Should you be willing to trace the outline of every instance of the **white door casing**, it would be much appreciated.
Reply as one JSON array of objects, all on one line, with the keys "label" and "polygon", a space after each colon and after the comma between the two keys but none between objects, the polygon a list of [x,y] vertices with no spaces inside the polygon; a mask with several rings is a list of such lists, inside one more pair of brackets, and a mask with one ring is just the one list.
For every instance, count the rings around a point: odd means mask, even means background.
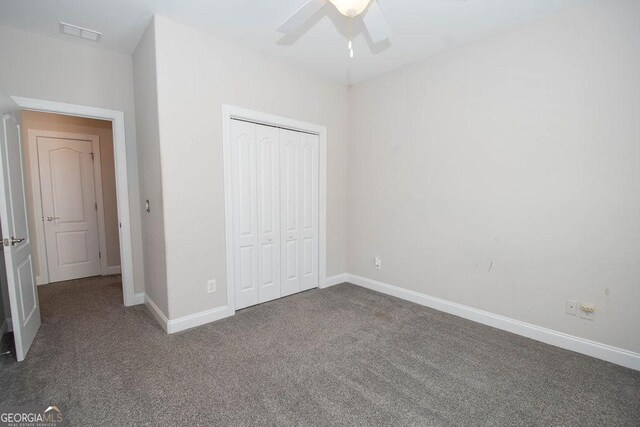
[{"label": "white door casing", "polygon": [[20,126],[16,114],[4,114],[3,119],[2,137],[0,141],[0,218],[2,229],[3,243],[14,337],[17,361],[23,361],[36,335],[41,323],[38,296],[32,262],[31,241],[28,228],[25,190],[24,185],[24,166],[22,156]]},{"label": "white door casing", "polygon": [[94,174],[94,147],[91,140],[79,140],[64,138],[48,138],[40,137],[38,141],[38,153],[40,182],[47,261],[50,282],[54,282],[101,275],[100,248],[98,226],[98,210]]}]

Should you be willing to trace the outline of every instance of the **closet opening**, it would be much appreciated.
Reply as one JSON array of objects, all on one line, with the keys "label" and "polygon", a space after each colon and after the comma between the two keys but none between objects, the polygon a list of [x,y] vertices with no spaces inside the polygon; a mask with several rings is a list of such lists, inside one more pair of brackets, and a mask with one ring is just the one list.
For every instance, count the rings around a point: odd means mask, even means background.
[{"label": "closet opening", "polygon": [[227,288],[228,305],[233,311],[325,285],[326,279],[326,127],[224,105],[223,112],[223,132],[226,220]]}]

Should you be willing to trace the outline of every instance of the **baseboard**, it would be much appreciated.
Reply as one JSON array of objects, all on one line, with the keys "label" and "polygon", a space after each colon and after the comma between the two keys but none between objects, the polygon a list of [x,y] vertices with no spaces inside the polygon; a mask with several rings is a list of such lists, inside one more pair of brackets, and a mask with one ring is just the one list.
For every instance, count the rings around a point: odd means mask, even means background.
[{"label": "baseboard", "polygon": [[335,285],[343,283],[349,281],[348,279],[349,275],[346,273],[341,273],[343,274],[334,275],[326,278],[326,280],[324,286],[320,286],[321,289],[327,288]]},{"label": "baseboard", "polygon": [[107,266],[106,270],[104,275],[114,275],[121,274],[121,266],[119,265],[117,266]]},{"label": "baseboard", "polygon": [[402,288],[374,280],[351,274],[347,274],[348,282],[366,288],[425,306],[470,320],[549,344],[600,359],[636,370],[640,370],[640,353],[633,352],[549,329],[488,312]]},{"label": "baseboard", "polygon": [[[135,294],[134,304],[146,304],[153,315],[167,333],[172,334],[226,318],[234,315],[235,311],[227,306],[223,306],[175,319],[169,320],[151,299],[144,292]],[[327,278],[325,284],[322,288],[326,288],[335,285],[348,281],[349,275],[345,273],[336,275]]]},{"label": "baseboard", "polygon": [[226,306],[219,307],[171,320],[169,320],[153,301],[145,294],[136,294],[136,302],[140,295],[143,295],[145,304],[159,323],[168,334],[172,334],[196,327],[219,320],[234,315],[235,311]]},{"label": "baseboard", "polygon": [[164,314],[157,306],[148,296],[149,295],[144,295],[145,304],[152,314],[161,325],[166,332],[168,329],[168,322],[169,322],[167,318]]},{"label": "baseboard", "polygon": [[134,300],[133,305],[140,305],[145,303],[145,293],[137,293],[135,294],[134,295]]},{"label": "baseboard", "polygon": [[212,309],[168,321],[167,328],[167,332],[171,334],[189,329],[209,323],[234,315],[236,312],[227,306],[223,306]]},{"label": "baseboard", "polygon": [[[109,266],[102,275],[104,276],[121,274],[121,266]],[[48,284],[49,282],[42,276],[37,275],[36,278],[36,284],[37,286],[44,285]],[[144,297],[143,299],[139,304],[145,303],[144,302]]]}]

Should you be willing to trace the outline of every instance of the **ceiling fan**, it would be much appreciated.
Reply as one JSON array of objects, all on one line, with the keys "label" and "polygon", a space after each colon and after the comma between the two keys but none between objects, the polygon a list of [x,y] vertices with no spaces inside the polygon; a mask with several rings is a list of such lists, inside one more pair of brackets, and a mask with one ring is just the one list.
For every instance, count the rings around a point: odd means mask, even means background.
[{"label": "ceiling fan", "polygon": [[353,45],[352,41],[353,21],[354,18],[364,13],[363,21],[366,29],[373,43],[377,43],[386,40],[390,37],[391,32],[380,8],[377,0],[307,0],[286,20],[278,27],[278,31],[284,33],[289,33],[295,30],[303,24],[329,2],[334,5],[339,12],[350,19],[348,48],[350,57],[353,57]]}]

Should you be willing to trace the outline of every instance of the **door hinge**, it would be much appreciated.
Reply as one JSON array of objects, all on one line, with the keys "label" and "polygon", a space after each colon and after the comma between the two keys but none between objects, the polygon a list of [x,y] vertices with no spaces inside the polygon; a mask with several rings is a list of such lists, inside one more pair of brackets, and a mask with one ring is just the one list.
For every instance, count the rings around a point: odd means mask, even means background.
[{"label": "door hinge", "polygon": [[98,206],[96,201],[95,203],[95,208],[96,212],[98,210]]},{"label": "door hinge", "polygon": [[99,258],[101,258],[101,253],[99,250]]},{"label": "door hinge", "polygon": [[91,151],[90,155],[92,162],[94,159],[94,153],[92,152]]}]

